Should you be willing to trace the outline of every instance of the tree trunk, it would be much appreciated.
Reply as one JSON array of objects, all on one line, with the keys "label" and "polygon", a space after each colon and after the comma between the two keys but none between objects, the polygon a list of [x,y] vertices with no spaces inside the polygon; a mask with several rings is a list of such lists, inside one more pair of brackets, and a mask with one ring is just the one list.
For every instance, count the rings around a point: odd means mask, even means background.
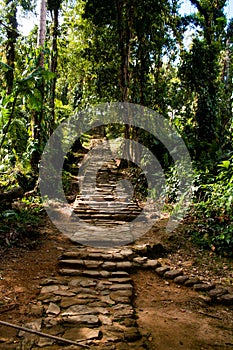
[{"label": "tree trunk", "polygon": [[[42,139],[41,126],[43,118],[43,114],[44,92],[44,79],[41,80],[43,81],[39,82],[40,86],[38,87],[41,93],[42,97],[42,103],[40,111],[33,111],[32,116],[32,138],[37,145],[36,149],[33,152],[31,157],[31,161],[30,161],[33,172],[38,173],[38,165],[40,160],[41,150]],[[40,7],[40,14],[39,27],[37,44],[38,48],[41,48],[40,57],[38,67],[44,68],[44,54],[43,49],[45,44],[46,36],[46,20],[47,0],[41,0]]]},{"label": "tree trunk", "polygon": [[6,52],[6,58],[8,66],[12,68],[5,73],[5,76],[7,84],[7,94],[11,94],[13,88],[14,78],[15,56],[15,49],[16,41],[18,36],[17,29],[17,20],[16,16],[17,14],[17,10],[16,3],[12,0],[6,0],[6,6],[8,11],[6,16],[7,22],[7,31]]},{"label": "tree trunk", "polygon": [[[58,37],[59,16],[59,9],[60,3],[51,11],[53,19],[52,28],[52,41],[51,56],[50,71],[56,74],[57,69],[58,53],[57,39]],[[55,101],[56,83],[57,79],[55,76],[52,81],[51,88],[50,102],[51,120],[49,128],[50,128],[50,133],[51,135],[54,130],[55,126]]]},{"label": "tree trunk", "polygon": [[[119,50],[121,59],[120,72],[120,84],[122,99],[123,102],[128,101],[129,86],[130,76],[129,71],[130,53],[131,49],[130,44],[131,35],[132,15],[132,11],[131,5],[128,9],[127,3],[124,9],[124,3],[120,0],[116,0],[117,16],[117,21],[119,41]],[[124,16],[124,11],[125,12],[125,19]]]},{"label": "tree trunk", "polygon": [[[132,27],[132,11],[133,9],[131,5],[128,6],[128,3],[124,4],[124,1],[120,0],[116,0],[117,16],[117,22],[119,41],[119,51],[121,60],[119,77],[120,85],[122,102],[127,102],[129,99],[129,91],[130,77],[129,66],[130,62],[131,46],[130,42],[132,33],[131,31]],[[124,133],[125,139],[130,139],[130,133],[131,127],[129,111],[126,109],[127,117],[127,122],[125,125],[125,129]],[[123,158],[129,160],[131,159],[130,148],[126,146],[123,151]],[[121,166],[125,166],[127,162],[122,160]]]},{"label": "tree trunk", "polygon": [[[47,4],[47,0],[41,0],[40,7],[40,17],[39,26],[37,43],[37,47],[39,47],[43,48],[45,43],[46,37],[46,16]],[[43,67],[44,65],[44,56],[43,51],[41,51],[40,56],[40,61],[39,66]]]}]

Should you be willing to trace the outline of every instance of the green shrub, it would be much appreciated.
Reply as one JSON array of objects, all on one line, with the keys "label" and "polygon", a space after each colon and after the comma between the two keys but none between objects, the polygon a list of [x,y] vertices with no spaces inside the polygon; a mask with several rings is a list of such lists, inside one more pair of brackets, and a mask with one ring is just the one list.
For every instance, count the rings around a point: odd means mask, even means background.
[{"label": "green shrub", "polygon": [[198,189],[199,195],[201,194],[202,198],[195,203],[195,214],[197,218],[197,222],[196,229],[192,232],[194,240],[203,246],[207,246],[219,253],[224,255],[233,256],[233,176],[233,156],[229,156],[229,159],[223,161],[217,165],[217,174],[211,177],[211,181],[205,184],[201,184]]}]

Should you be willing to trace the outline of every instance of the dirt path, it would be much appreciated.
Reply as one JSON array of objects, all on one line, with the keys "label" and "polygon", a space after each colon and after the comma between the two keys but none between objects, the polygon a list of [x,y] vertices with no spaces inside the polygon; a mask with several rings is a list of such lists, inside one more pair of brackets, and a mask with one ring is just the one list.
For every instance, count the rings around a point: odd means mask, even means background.
[{"label": "dirt path", "polygon": [[233,318],[232,309],[222,306],[217,305],[211,306],[206,303],[201,295],[189,289],[175,285],[160,278],[152,272],[144,272],[140,271],[133,276],[136,295],[135,301],[139,324],[141,333],[147,337],[149,349],[176,350],[188,349],[191,350],[229,349],[233,348]]}]

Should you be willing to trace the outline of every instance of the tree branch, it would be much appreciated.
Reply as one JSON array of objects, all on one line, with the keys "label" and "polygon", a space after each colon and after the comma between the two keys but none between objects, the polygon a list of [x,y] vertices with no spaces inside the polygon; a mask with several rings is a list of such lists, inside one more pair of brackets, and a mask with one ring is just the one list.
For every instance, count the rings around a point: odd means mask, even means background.
[{"label": "tree branch", "polygon": [[87,345],[80,344],[79,341],[73,341],[56,336],[51,335],[43,333],[38,331],[23,327],[13,324],[4,321],[0,321],[0,324],[5,326],[17,329],[23,331],[33,334],[48,338],[59,341],[65,343],[74,345],[79,346],[83,348],[89,348],[89,346]]}]

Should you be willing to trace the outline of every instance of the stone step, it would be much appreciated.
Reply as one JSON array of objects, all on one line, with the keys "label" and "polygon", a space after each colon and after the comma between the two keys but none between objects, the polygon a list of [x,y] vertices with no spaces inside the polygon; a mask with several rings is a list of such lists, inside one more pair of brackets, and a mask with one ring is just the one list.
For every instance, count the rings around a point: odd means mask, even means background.
[{"label": "stone step", "polygon": [[70,260],[74,259],[78,260],[87,261],[90,259],[89,261],[125,261],[126,257],[133,257],[134,255],[133,251],[130,250],[128,255],[125,255],[123,250],[123,254],[119,251],[121,250],[106,252],[102,251],[95,251],[91,252],[81,251],[69,251],[65,253],[61,256],[60,260]]},{"label": "stone step", "polygon": [[[134,214],[129,214],[125,213],[121,214],[111,214],[107,213],[93,214],[89,213],[85,214],[83,213],[75,212],[75,215],[78,215],[78,217],[84,220],[88,219],[95,220],[104,220],[106,224],[106,220],[111,221],[117,221],[130,222],[134,220],[138,215]],[[74,218],[74,215],[73,216]]]},{"label": "stone step", "polygon": [[107,212],[121,214],[129,214],[133,213],[137,214],[141,212],[143,210],[136,205],[132,204],[128,204],[125,202],[83,202],[81,201],[73,205],[74,211],[75,212],[80,211],[78,212],[83,212],[85,211],[89,213],[97,213],[101,212],[103,213]]},{"label": "stone step", "polygon": [[93,209],[83,206],[79,206],[81,207],[76,207],[73,212],[75,213],[73,214],[85,215],[89,215],[106,214],[111,215],[109,214],[122,215],[140,215],[141,211],[139,210],[131,209],[133,210],[116,210],[119,208],[116,208],[108,206],[102,206],[98,208],[100,209]]},{"label": "stone step", "polygon": [[94,199],[89,197],[89,198],[77,198],[73,205],[74,209],[85,208],[95,210],[99,210],[99,208],[112,208],[119,211],[124,210],[132,211],[133,210],[138,211],[138,212],[142,210],[136,203],[128,201],[128,198],[123,197],[117,200],[116,201],[113,197],[112,200],[105,199],[105,197],[100,197],[99,201]]},{"label": "stone step", "polygon": [[125,271],[117,271],[97,270],[79,270],[75,269],[61,268],[63,269],[59,269],[59,274],[63,276],[80,276],[92,278],[111,278],[115,277],[120,278],[127,277],[130,275]]},{"label": "stone step", "polygon": [[[91,219],[85,219],[85,222],[92,225],[97,229],[99,227],[105,228],[106,227],[116,227],[116,228],[122,225],[126,224],[126,222],[122,221],[109,220],[103,219],[101,220],[93,219],[89,218]],[[96,246],[96,245],[97,244],[93,245]],[[80,219],[80,216],[79,217]]]},{"label": "stone step", "polygon": [[[96,202],[111,202],[113,201],[120,204],[123,199],[125,200],[127,197],[127,193],[121,192],[123,193],[117,193],[117,195],[113,193],[110,193],[106,191],[99,191],[97,194],[96,192],[94,193],[89,190],[85,190],[84,189],[85,193],[83,193],[83,189],[81,194],[77,196],[76,203],[82,202],[91,203],[93,202],[93,204]],[[138,206],[135,202],[132,201],[128,203],[132,205],[139,207]],[[106,196],[105,194],[106,192]]]},{"label": "stone step", "polygon": [[82,269],[88,270],[99,269],[109,271],[116,271],[119,269],[125,270],[129,270],[133,268],[134,266],[133,262],[128,261],[124,261],[116,262],[110,261],[92,260],[67,259],[63,260],[65,259],[59,261],[59,266],[61,269],[78,270]]},{"label": "stone step", "polygon": [[[74,270],[78,270],[78,273],[82,274],[84,270],[101,270],[110,271],[123,270],[128,271],[135,268],[139,267],[147,269],[156,269],[162,265],[155,259],[150,259],[146,257],[135,257],[133,252],[130,257],[126,258],[124,254],[118,253],[113,254],[103,253],[91,253],[87,255],[83,254],[80,252],[71,252],[73,251],[63,254],[59,261],[59,268],[63,270],[63,269]],[[183,274],[177,270],[176,273],[172,278],[174,278]]]}]

